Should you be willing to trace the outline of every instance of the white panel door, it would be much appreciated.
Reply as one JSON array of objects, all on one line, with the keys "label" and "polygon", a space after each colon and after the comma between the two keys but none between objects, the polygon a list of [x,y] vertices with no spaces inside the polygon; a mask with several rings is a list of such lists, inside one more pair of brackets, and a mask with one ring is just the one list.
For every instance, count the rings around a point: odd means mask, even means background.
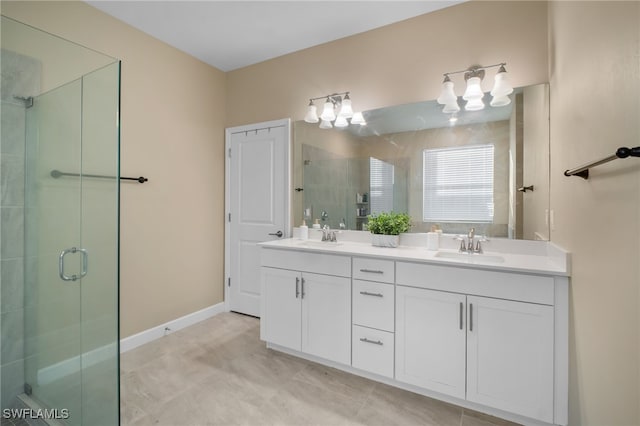
[{"label": "white panel door", "polygon": [[302,273],[302,351],[323,358],[349,365],[351,361],[351,282],[349,278],[307,273]]},{"label": "white panel door", "polygon": [[553,408],[554,340],[553,306],[550,306],[471,296],[467,297],[469,316],[468,330],[467,379],[467,400],[547,422],[553,423]]},{"label": "white panel door", "polygon": [[301,272],[265,267],[261,267],[263,299],[263,317],[261,321],[261,328],[262,332],[261,339],[276,344],[299,351],[301,347]]},{"label": "white panel door", "polygon": [[247,127],[228,129],[227,140],[229,162],[227,190],[228,194],[228,241],[227,278],[229,305],[230,310],[255,316],[260,316],[260,252],[257,243],[288,236],[289,192],[289,128],[287,120],[286,124],[271,126],[267,123],[257,124],[255,128]]},{"label": "white panel door", "polygon": [[401,286],[396,286],[396,379],[400,381],[463,399],[465,395],[465,356],[466,344],[465,310],[466,295]]}]

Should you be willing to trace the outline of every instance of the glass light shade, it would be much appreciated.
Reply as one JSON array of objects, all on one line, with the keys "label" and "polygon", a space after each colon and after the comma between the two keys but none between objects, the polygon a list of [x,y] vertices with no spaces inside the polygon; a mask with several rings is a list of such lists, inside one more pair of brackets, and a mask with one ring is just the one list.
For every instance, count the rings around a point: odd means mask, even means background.
[{"label": "glass light shade", "polygon": [[357,124],[362,126],[367,124],[363,116],[362,112],[355,112],[351,120],[351,124]]},{"label": "glass light shade", "polygon": [[334,126],[337,128],[343,128],[348,126],[349,124],[346,118],[347,117],[341,116],[339,115],[336,119],[334,123]]},{"label": "glass light shade", "polygon": [[511,98],[510,100],[509,96],[505,95],[506,96],[497,97],[499,96],[494,96],[490,103],[491,107],[499,107],[509,105],[511,102]]},{"label": "glass light shade", "polygon": [[448,103],[446,104],[443,109],[443,113],[454,113],[460,111],[460,108],[458,104],[457,100],[452,101],[454,102]]},{"label": "glass light shade", "polygon": [[440,95],[437,100],[438,103],[444,105],[456,102],[457,98],[454,91],[454,83],[450,81],[445,81],[442,85],[442,91]]},{"label": "glass light shade", "polygon": [[331,122],[329,120],[325,120],[323,119],[319,127],[322,129],[330,129],[333,127]]},{"label": "glass light shade", "polygon": [[352,108],[352,104],[350,99],[345,97],[345,99],[343,99],[340,111],[338,115],[340,117],[349,118],[353,117],[354,113]]},{"label": "glass light shade", "polygon": [[324,105],[323,111],[320,117],[323,121],[332,121],[336,119],[336,116],[334,110],[334,105],[328,98]]},{"label": "glass light shade", "polygon": [[317,123],[319,122],[319,118],[317,114],[317,109],[316,105],[311,104],[308,106],[308,110],[305,116],[304,121],[308,123]]},{"label": "glass light shade", "polygon": [[485,105],[482,99],[483,98],[478,98],[474,99],[470,99],[465,106],[465,110],[470,111],[476,111],[484,109]]},{"label": "glass light shade", "polygon": [[506,70],[504,70],[504,67],[501,67],[499,72],[495,75],[494,85],[491,91],[492,96],[501,98],[510,94],[513,92],[513,88],[510,83],[507,74]]},{"label": "glass light shade", "polygon": [[467,86],[464,94],[463,99],[468,101],[474,99],[481,99],[484,95],[483,91],[481,87],[481,79],[478,77],[472,77],[467,80]]}]

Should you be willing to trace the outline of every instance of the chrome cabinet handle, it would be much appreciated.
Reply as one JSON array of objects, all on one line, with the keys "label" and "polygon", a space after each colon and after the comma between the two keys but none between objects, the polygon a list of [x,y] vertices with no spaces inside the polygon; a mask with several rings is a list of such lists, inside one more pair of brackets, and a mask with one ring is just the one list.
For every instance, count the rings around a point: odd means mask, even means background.
[{"label": "chrome cabinet handle", "polygon": [[305,280],[304,278],[305,277],[301,278],[301,298],[303,299],[305,295],[304,284],[305,286]]},{"label": "chrome cabinet handle", "polygon": [[270,233],[267,235],[276,236],[279,238],[281,238],[283,236],[283,232],[280,230],[279,230],[275,233]]},{"label": "chrome cabinet handle", "polygon": [[379,340],[377,341],[370,340],[366,338],[360,338],[360,341],[367,343],[369,343],[383,346],[383,342]]},{"label": "chrome cabinet handle", "polygon": [[[59,268],[59,274],[60,278],[64,281],[75,281],[87,275],[88,271],[88,252],[84,249],[79,249],[75,247],[71,247],[73,248],[63,250],[60,255],[58,264]],[[75,253],[80,252],[82,256],[81,270],[80,275],[75,275],[67,276],[64,271],[64,260],[66,255],[70,253]]]},{"label": "chrome cabinet handle", "polygon": [[469,331],[473,331],[473,304],[470,303],[469,306],[469,322],[470,326],[469,327]]},{"label": "chrome cabinet handle", "polygon": [[379,293],[373,293],[365,291],[361,291],[360,294],[362,295],[378,297],[383,297],[383,294]]},{"label": "chrome cabinet handle", "polygon": [[296,277],[296,286],[295,297],[298,298],[300,294],[299,287],[300,282],[300,278],[298,277]]},{"label": "chrome cabinet handle", "polygon": [[384,271],[378,270],[364,269],[360,269],[361,272],[367,273],[384,274]]},{"label": "chrome cabinet handle", "polygon": [[464,327],[463,320],[463,304],[464,303],[460,302],[459,307],[460,311],[459,318],[459,326],[460,330],[463,330],[463,325]]}]

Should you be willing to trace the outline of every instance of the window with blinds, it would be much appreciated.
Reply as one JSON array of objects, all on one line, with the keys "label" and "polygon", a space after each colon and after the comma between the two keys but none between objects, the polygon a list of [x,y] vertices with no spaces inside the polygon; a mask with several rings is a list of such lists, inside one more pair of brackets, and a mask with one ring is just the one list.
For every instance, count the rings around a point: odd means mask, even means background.
[{"label": "window with blinds", "polygon": [[372,157],[370,157],[370,210],[371,214],[376,215],[382,212],[389,212],[393,210],[393,196],[394,174],[394,165]]},{"label": "window with blinds", "polygon": [[494,145],[477,145],[461,147],[437,149],[428,149],[423,151],[423,218],[424,222],[442,221],[453,222],[457,221],[466,222],[492,222],[494,214],[494,189],[493,185],[494,175]]}]

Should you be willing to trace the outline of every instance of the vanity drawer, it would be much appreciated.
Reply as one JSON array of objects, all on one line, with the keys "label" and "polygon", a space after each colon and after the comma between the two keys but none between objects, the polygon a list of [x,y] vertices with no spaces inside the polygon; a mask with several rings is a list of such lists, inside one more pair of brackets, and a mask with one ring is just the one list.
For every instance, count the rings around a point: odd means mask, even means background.
[{"label": "vanity drawer", "polygon": [[394,372],[394,334],[382,331],[354,325],[352,333],[352,366],[356,368],[383,376],[393,378]]},{"label": "vanity drawer", "polygon": [[389,283],[394,283],[394,261],[368,258],[353,257],[353,278],[357,279]]},{"label": "vanity drawer", "polygon": [[549,305],[554,305],[555,292],[554,278],[549,276],[533,275],[509,272],[504,272],[466,268],[404,262],[397,262],[397,277],[396,284],[422,288],[490,297]]},{"label": "vanity drawer", "polygon": [[392,332],[394,331],[394,285],[385,283],[357,280],[354,279],[352,287],[353,315],[353,323],[359,325]]},{"label": "vanity drawer", "polygon": [[261,266],[265,266],[274,268],[285,269],[328,275],[347,277],[351,277],[351,262],[348,256],[335,255],[320,253],[301,252],[289,250],[284,250],[262,247],[261,252]]}]

